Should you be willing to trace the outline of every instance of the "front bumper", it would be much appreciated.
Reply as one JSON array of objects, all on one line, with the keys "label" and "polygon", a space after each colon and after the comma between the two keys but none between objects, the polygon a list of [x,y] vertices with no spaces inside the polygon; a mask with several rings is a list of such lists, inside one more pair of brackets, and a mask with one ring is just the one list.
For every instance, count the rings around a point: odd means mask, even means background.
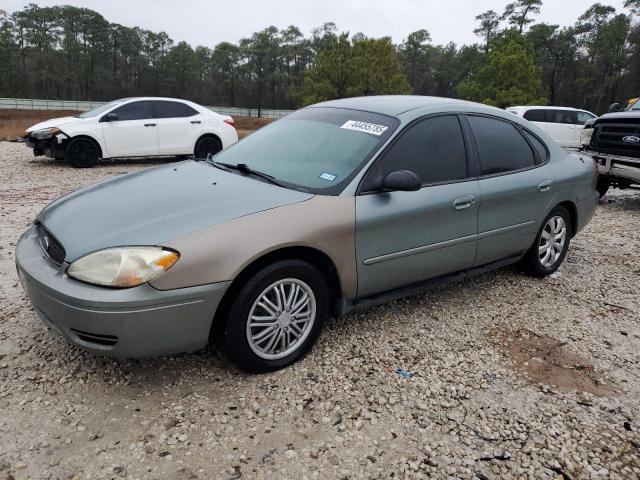
[{"label": "front bumper", "polygon": [[51,138],[39,140],[29,134],[28,134],[23,137],[24,144],[29,148],[33,149],[34,155],[39,156],[44,155],[50,158],[60,159],[64,159],[64,145],[63,141],[67,138],[62,135],[58,135]]},{"label": "front bumper", "polygon": [[74,280],[66,275],[66,266],[60,267],[46,257],[40,246],[33,226],[19,238],[16,248],[16,262],[21,284],[40,318],[50,327],[65,337],[69,341],[97,354],[119,357],[145,357],[195,351],[206,346],[215,312],[230,283],[226,282],[166,291],[157,290],[147,284],[127,289],[110,289],[90,285]]}]

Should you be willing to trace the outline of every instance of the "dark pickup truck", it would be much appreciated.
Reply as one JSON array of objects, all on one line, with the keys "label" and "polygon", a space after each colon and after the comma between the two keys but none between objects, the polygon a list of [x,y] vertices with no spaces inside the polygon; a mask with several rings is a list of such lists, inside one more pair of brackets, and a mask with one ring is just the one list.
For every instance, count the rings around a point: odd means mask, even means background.
[{"label": "dark pickup truck", "polygon": [[[597,188],[602,197],[610,187],[627,188],[640,188],[640,100],[638,100],[626,110],[606,114],[598,118],[587,122],[581,136],[581,141],[584,151],[592,156],[598,164],[600,174]],[[616,110],[614,105],[611,110]]]}]

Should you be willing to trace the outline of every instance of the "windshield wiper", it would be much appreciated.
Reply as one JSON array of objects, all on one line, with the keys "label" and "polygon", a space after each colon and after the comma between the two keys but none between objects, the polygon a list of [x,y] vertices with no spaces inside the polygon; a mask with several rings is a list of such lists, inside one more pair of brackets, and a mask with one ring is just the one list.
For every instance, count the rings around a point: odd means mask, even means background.
[{"label": "windshield wiper", "polygon": [[285,188],[291,188],[285,182],[281,182],[271,175],[265,173],[257,170],[253,169],[244,163],[240,163],[236,165],[218,162],[210,158],[210,163],[219,168],[237,171],[248,175],[252,175],[263,179],[275,185]]}]

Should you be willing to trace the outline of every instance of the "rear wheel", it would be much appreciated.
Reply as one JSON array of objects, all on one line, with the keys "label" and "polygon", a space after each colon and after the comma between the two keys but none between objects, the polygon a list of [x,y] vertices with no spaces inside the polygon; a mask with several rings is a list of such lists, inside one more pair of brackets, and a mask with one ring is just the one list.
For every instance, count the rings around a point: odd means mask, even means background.
[{"label": "rear wheel", "polygon": [[546,217],[533,245],[522,260],[522,265],[526,273],[532,276],[539,277],[548,276],[557,270],[562,263],[566,255],[569,245],[572,233],[571,226],[571,218],[569,212],[563,207],[557,207]]},{"label": "rear wheel", "polygon": [[99,149],[95,142],[87,138],[77,138],[71,140],[67,145],[65,151],[65,161],[76,168],[84,168],[89,167],[96,163],[100,155]]},{"label": "rear wheel", "polygon": [[313,266],[301,260],[283,260],[268,266],[258,272],[240,289],[229,311],[224,328],[219,331],[216,342],[221,351],[234,363],[244,371],[259,372],[273,371],[289,365],[300,359],[315,343],[320,334],[328,314],[329,294],[324,276]]},{"label": "rear wheel", "polygon": [[209,136],[198,139],[194,151],[194,155],[196,159],[205,159],[216,154],[222,150],[222,145],[219,139],[215,137]]}]

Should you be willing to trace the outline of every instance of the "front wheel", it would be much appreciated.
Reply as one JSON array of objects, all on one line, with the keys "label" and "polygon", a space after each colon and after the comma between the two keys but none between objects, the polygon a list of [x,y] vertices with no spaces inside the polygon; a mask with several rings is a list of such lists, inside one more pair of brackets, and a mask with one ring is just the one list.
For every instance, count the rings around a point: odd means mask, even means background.
[{"label": "front wheel", "polygon": [[563,262],[567,252],[572,234],[571,219],[569,212],[563,207],[556,207],[546,218],[536,238],[536,240],[530,249],[525,255],[522,261],[522,265],[526,273],[532,276],[539,277],[545,277],[555,272]]},{"label": "front wheel", "polygon": [[77,168],[84,168],[89,167],[95,164],[100,156],[100,152],[98,146],[91,140],[87,138],[74,138],[67,144],[64,157],[66,162]]},{"label": "front wheel", "polygon": [[300,260],[287,260],[277,262],[262,269],[245,283],[234,300],[228,314],[224,328],[215,340],[221,351],[234,363],[243,370],[253,372],[263,372],[276,370],[296,362],[313,346],[320,334],[328,314],[329,294],[324,276],[314,267],[308,263]]}]

